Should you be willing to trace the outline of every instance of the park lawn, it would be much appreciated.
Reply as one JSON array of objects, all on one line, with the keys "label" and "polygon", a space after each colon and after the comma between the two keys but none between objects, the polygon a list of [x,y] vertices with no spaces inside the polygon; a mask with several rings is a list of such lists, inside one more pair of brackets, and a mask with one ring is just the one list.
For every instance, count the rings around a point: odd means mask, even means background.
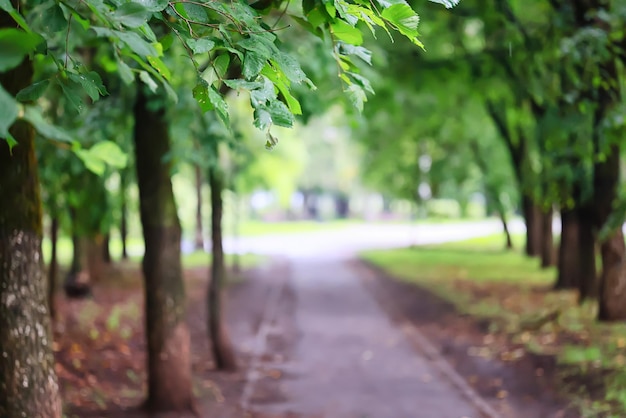
[{"label": "park lawn", "polygon": [[[504,251],[502,235],[497,235],[447,244],[402,249],[364,252],[363,258],[384,270],[397,279],[416,284],[453,303],[458,311],[488,323],[488,335],[505,337],[509,344],[534,354],[555,356],[564,381],[574,382],[565,388],[574,398],[584,417],[626,417],[626,374],[623,370],[626,362],[626,324],[600,324],[596,322],[597,304],[594,300],[578,305],[576,295],[573,291],[550,291],[557,274],[554,268],[541,269],[538,260],[525,257],[521,252],[524,236],[514,235],[515,251]],[[488,337],[481,353],[498,357],[497,338]],[[580,376],[591,385],[599,385],[602,389],[591,394],[580,382]]]}]

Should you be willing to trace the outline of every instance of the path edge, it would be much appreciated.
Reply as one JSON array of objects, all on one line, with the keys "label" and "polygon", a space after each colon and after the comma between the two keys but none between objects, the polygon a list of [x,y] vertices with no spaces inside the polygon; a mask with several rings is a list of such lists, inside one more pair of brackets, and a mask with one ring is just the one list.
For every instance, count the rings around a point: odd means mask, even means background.
[{"label": "path edge", "polygon": [[505,418],[483,399],[449,363],[439,352],[436,348],[398,308],[390,301],[387,294],[381,295],[378,289],[374,289],[374,280],[381,275],[383,279],[388,280],[389,274],[376,265],[357,257],[351,264],[357,269],[366,273],[366,277],[361,276],[362,282],[370,293],[379,304],[383,310],[389,313],[393,321],[398,323],[401,330],[417,350],[432,362],[434,366],[444,378],[448,380],[478,411],[485,418]]}]

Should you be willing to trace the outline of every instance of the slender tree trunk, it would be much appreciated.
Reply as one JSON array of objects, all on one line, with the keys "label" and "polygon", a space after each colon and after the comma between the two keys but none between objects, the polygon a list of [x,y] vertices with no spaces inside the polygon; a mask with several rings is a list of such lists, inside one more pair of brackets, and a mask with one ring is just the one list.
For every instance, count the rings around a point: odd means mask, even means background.
[{"label": "slender tree trunk", "polygon": [[[34,146],[34,130],[21,120],[9,129],[18,144],[11,151],[4,140],[0,139],[0,392],[0,417],[7,418],[37,417],[42,418],[60,418],[62,413],[52,351],[52,340],[46,283],[41,246],[42,240],[42,214],[37,167]],[[5,73],[0,73],[0,83],[9,94],[13,95],[31,83],[33,71],[32,63],[27,57],[18,67]],[[0,11],[0,28],[15,28],[15,22],[4,12]]]},{"label": "slender tree trunk", "polygon": [[498,205],[497,208],[498,216],[502,224],[506,239],[506,249],[513,249],[513,245],[511,235],[509,230],[505,212],[501,205]]},{"label": "slender tree trunk", "polygon": [[546,268],[555,265],[555,254],[553,232],[553,209],[549,208],[548,210],[543,212],[541,216],[541,267]]},{"label": "slender tree trunk", "polygon": [[541,209],[536,205],[533,199],[526,195],[522,195],[522,206],[526,229],[526,244],[525,249],[526,255],[533,257],[541,255],[542,215]]},{"label": "slender tree trunk", "polygon": [[579,287],[581,273],[579,264],[580,242],[579,222],[578,218],[577,211],[573,209],[561,209],[561,235],[559,248],[558,265],[558,273],[556,282],[554,288],[558,290],[563,289],[573,289]]},{"label": "slender tree trunk", "polygon": [[147,409],[154,411],[181,411],[194,409],[191,380],[190,345],[190,336],[185,320],[185,295],[181,262],[181,231],[171,181],[169,164],[163,161],[170,150],[169,128],[163,104],[158,110],[148,99],[140,86],[134,108],[135,123],[134,134],[137,176],[140,199],[140,212],[145,244],[145,253],[142,266],[145,283],[145,309],[147,345],[148,390]]},{"label": "slender tree trunk", "polygon": [[128,223],[127,218],[128,214],[126,190],[127,188],[126,178],[127,176],[124,171],[121,174],[121,183],[120,187],[121,199],[121,211],[120,230],[120,234],[122,249],[122,259],[127,261],[128,257],[127,243],[128,227]]},{"label": "slender tree trunk", "polygon": [[234,241],[238,244],[232,256],[233,258],[233,263],[232,268],[234,273],[237,274],[241,271],[241,263],[239,251],[239,232],[241,213],[241,200],[238,194],[234,192],[234,212],[233,221],[234,231],[233,235]]},{"label": "slender tree trunk", "polygon": [[209,171],[209,181],[211,192],[211,228],[212,250],[212,266],[207,298],[209,316],[208,321],[212,351],[217,369],[231,371],[235,370],[237,366],[233,348],[223,323],[221,303],[223,284],[226,278],[222,240],[222,223],[223,203],[222,199],[223,179],[218,167],[214,166]]},{"label": "slender tree trunk", "polygon": [[583,208],[579,210],[578,216],[579,222],[579,241],[580,245],[579,252],[579,261],[580,277],[578,289],[579,289],[579,301],[582,302],[590,298],[596,297],[598,293],[598,279],[596,269],[596,249],[593,219],[587,210]]},{"label": "slender tree trunk", "polygon": [[195,233],[194,248],[197,250],[204,250],[203,220],[202,209],[202,204],[203,200],[202,195],[202,188],[203,180],[202,175],[201,168],[197,163],[194,167],[195,173],[195,177],[196,197],[197,201],[196,210],[196,218]]},{"label": "slender tree trunk", "polygon": [[58,237],[59,223],[58,219],[55,215],[51,220],[50,234],[51,246],[51,255],[48,272],[48,303],[52,320],[56,319],[56,311],[55,296],[57,285],[58,268],[57,251]]},{"label": "slender tree trunk", "polygon": [[102,257],[104,263],[106,264],[110,264],[112,263],[112,259],[110,251],[110,233],[108,233],[104,235],[103,244],[102,243],[103,249],[102,247],[103,252]]},{"label": "slender tree trunk", "polygon": [[97,283],[102,281],[106,274],[107,268],[107,264],[104,256],[105,252],[106,237],[100,233],[84,238],[86,243],[87,259],[87,267],[90,280],[92,284]]},{"label": "slender tree trunk", "polygon": [[67,297],[72,298],[77,298],[84,297],[91,294],[91,281],[87,267],[87,256],[86,251],[88,244],[86,240],[80,237],[78,230],[76,209],[70,206],[69,210],[72,227],[72,260],[70,268],[64,280],[64,290]]}]

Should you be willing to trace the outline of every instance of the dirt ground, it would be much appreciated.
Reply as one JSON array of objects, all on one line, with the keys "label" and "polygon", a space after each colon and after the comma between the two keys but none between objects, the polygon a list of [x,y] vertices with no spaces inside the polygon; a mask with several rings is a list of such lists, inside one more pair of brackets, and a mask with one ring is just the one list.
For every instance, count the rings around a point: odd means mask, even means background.
[{"label": "dirt ground", "polygon": [[[67,301],[59,295],[59,320],[55,328],[55,346],[57,367],[68,417],[143,417],[136,408],[143,400],[146,385],[144,332],[141,319],[142,301],[139,271],[125,270],[124,286],[104,285],[95,288],[93,299],[78,301]],[[290,378],[278,368],[264,368],[261,376],[252,372],[259,362],[285,363],[300,335],[293,323],[281,329],[288,330],[270,340],[265,352],[276,352],[276,358],[255,358],[268,307],[275,303],[272,295],[276,286],[284,286],[283,278],[288,276],[288,266],[283,263],[272,263],[247,272],[245,280],[238,280],[229,286],[226,295],[226,310],[230,333],[236,343],[240,369],[235,373],[215,373],[206,338],[204,297],[206,286],[206,269],[186,270],[187,291],[189,295],[188,318],[192,341],[192,363],[199,416],[225,418],[294,418],[304,416],[292,413],[274,414],[252,414],[242,410],[241,404],[286,401],[278,388]],[[485,326],[455,312],[455,308],[422,289],[397,282],[379,273],[376,279],[367,281],[366,286],[395,322],[408,321],[430,339],[450,363],[484,399],[505,417],[554,418],[575,418],[576,414],[565,409],[567,403],[555,388],[555,363],[553,358],[524,355],[496,358],[479,355],[487,334]],[[289,317],[295,302],[288,286],[278,296],[291,301],[275,314],[281,318]],[[516,353],[516,348],[502,340],[501,353]],[[353,262],[354,269],[371,269],[365,265]],[[255,379],[254,390],[250,393],[249,379]],[[255,280],[262,275],[265,280]]]}]

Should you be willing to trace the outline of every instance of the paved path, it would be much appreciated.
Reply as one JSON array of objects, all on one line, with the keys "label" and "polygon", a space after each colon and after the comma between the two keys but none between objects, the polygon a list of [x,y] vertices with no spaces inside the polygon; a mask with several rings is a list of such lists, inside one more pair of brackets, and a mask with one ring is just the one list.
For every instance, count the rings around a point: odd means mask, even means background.
[{"label": "paved path", "polygon": [[[392,323],[377,302],[365,288],[355,269],[345,260],[310,259],[289,261],[290,274],[275,286],[276,298],[272,302],[260,330],[255,355],[257,362],[253,363],[242,402],[253,417],[378,418],[478,418],[482,416],[475,408],[441,373],[430,361],[418,353],[406,335]],[[266,280],[277,280],[274,276]]]}]

